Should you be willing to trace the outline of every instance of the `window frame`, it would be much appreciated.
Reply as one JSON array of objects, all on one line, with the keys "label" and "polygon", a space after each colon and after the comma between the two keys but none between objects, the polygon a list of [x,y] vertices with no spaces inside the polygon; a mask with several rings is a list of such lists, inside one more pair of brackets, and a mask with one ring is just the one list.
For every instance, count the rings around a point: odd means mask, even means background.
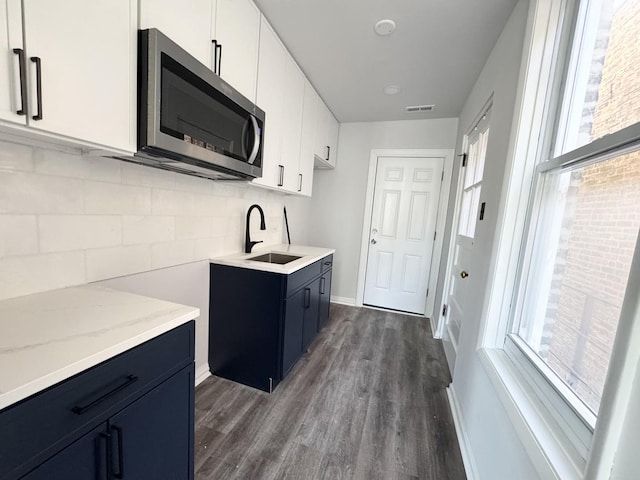
[{"label": "window frame", "polygon": [[[628,294],[638,288],[631,277],[637,276],[640,264],[640,238],[637,245],[631,273],[603,397],[604,413],[608,420],[594,430],[558,392],[563,386],[531,381],[545,366],[538,365],[522,352],[526,349],[509,338],[512,329],[524,266],[525,245],[530,245],[531,225],[542,174],[553,169],[592,163],[635,150],[640,146],[640,122],[551,159],[557,144],[556,138],[566,139],[566,130],[561,131],[558,127],[567,114],[562,102],[572,64],[566,60],[571,57],[574,34],[581,15],[585,15],[585,3],[578,0],[533,0],[530,5],[511,139],[497,231],[498,235],[491,254],[493,258],[477,347],[480,359],[536,468],[542,477],[562,478],[597,478],[597,472],[604,472],[612,461],[616,446],[607,445],[615,431],[621,429],[625,409],[630,399],[628,389],[620,387],[620,379],[629,376],[640,353],[631,348],[630,333],[637,336],[633,326],[634,305]],[[580,424],[592,435],[589,452],[576,447],[575,440],[586,432],[571,427]],[[562,411],[562,403],[572,411]],[[555,395],[554,401],[549,401],[549,395]]]}]

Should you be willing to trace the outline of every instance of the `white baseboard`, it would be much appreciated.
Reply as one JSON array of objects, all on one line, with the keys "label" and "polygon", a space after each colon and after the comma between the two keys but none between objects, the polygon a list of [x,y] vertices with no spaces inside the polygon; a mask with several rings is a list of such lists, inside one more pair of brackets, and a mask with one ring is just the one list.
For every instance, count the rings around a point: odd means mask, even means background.
[{"label": "white baseboard", "polygon": [[331,296],[330,302],[334,303],[351,306],[356,306],[356,303],[355,298],[343,297],[335,296]]},{"label": "white baseboard", "polygon": [[198,368],[195,373],[195,386],[197,386],[210,376],[211,376],[208,363]]},{"label": "white baseboard", "polygon": [[468,480],[479,480],[479,476],[468,437],[465,430],[462,416],[453,385],[451,383],[446,390],[454,423],[460,449],[467,477]]}]

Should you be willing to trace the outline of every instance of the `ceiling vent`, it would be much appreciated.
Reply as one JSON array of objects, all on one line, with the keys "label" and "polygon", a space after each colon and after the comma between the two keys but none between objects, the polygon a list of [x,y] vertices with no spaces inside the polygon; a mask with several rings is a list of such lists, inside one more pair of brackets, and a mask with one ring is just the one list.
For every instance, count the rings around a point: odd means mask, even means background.
[{"label": "ceiling vent", "polygon": [[420,105],[416,106],[409,106],[405,107],[406,112],[410,113],[419,112],[424,112],[433,111],[435,107],[435,105]]}]

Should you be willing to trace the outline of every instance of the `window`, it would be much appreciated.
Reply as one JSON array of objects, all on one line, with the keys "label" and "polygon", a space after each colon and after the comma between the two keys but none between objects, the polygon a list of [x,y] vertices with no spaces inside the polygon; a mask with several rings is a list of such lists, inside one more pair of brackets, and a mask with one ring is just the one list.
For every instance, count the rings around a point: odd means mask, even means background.
[{"label": "window", "polygon": [[586,463],[607,374],[640,226],[640,74],[637,68],[640,60],[640,0],[584,0],[579,2],[568,2],[558,24],[563,34],[555,37],[551,87],[544,92],[545,114],[540,116],[542,129],[532,181],[509,323],[503,349],[525,374],[531,386],[567,437],[573,448],[571,455],[581,467]]}]

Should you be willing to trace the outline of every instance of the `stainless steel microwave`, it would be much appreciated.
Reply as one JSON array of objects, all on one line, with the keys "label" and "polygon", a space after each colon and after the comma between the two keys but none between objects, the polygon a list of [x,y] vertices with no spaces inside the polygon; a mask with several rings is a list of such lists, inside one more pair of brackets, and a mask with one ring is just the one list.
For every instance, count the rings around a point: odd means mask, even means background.
[{"label": "stainless steel microwave", "polygon": [[179,172],[214,179],[251,179],[262,176],[262,142],[264,134],[265,113],[218,76],[158,30],[149,29],[139,31],[138,152],[132,161]]}]

